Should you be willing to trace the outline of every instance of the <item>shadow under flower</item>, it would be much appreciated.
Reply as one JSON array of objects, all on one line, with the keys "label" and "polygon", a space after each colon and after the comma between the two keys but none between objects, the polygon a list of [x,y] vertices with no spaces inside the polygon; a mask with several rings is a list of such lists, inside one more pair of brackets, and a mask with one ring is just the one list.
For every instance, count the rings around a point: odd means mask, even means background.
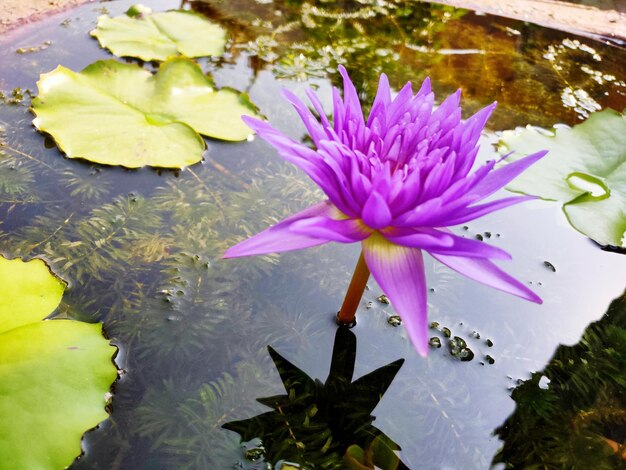
[{"label": "shadow under flower", "polygon": [[380,468],[384,470],[407,469],[396,454],[400,447],[372,424],[375,417],[370,415],[392,382],[405,359],[399,359],[375,370],[353,381],[354,366],[356,357],[356,336],[346,327],[339,327],[336,333],[329,375],[324,384],[318,379],[313,379],[269,346],[268,351],[279,373],[287,394],[256,399],[273,410],[244,420],[228,422],[222,427],[240,434],[243,441],[257,441],[255,448],[261,451],[249,458],[271,463],[277,470],[286,468],[361,469]]}]

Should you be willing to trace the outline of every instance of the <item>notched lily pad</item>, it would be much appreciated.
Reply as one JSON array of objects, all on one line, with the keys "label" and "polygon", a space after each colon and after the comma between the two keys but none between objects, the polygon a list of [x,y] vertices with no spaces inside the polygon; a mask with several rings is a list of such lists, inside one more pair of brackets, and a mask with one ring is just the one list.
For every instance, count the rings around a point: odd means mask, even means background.
[{"label": "notched lily pad", "polygon": [[97,38],[101,46],[108,49],[114,54],[120,57],[135,57],[147,61],[156,60],[163,61],[173,56],[182,55],[188,57],[218,56],[223,54],[226,41],[226,32],[219,26],[212,23],[202,16],[194,12],[182,10],[154,13],[148,8],[141,5],[134,5],[125,14],[114,18],[104,15],[99,17],[96,29],[92,30],[91,35]]},{"label": "notched lily pad", "polygon": [[111,60],[95,62],[78,73],[61,66],[50,72],[42,75],[38,83],[39,95],[33,100],[32,108],[37,117],[32,122],[41,131],[51,134],[61,149],[71,158],[81,158],[98,163],[136,168],[146,165],[169,168],[180,168],[200,161],[206,144],[199,134],[228,141],[245,140],[252,132],[241,120],[242,115],[256,116],[255,109],[246,96],[230,89],[216,90],[197,64],[187,59],[178,58],[164,62],[155,75],[134,64],[126,64]]},{"label": "notched lily pad", "polygon": [[510,184],[506,189],[564,203],[563,209],[571,225],[576,229],[601,245],[608,245],[626,249],[626,116],[610,109],[592,114],[586,121],[571,128],[559,128],[553,133],[529,127],[519,132],[505,131],[500,142],[505,148],[516,151],[507,160],[512,161],[537,150],[548,149],[549,153]]},{"label": "notched lily pad", "polygon": [[112,360],[115,350],[101,334],[101,325],[67,320],[41,320],[53,312],[61,300],[66,285],[53,275],[42,260],[24,262],[19,259],[8,260],[0,256],[0,417],[0,468],[23,468],[54,469],[67,467],[81,451],[80,442],[83,433],[108,417],[105,408],[105,395],[118,374]]}]

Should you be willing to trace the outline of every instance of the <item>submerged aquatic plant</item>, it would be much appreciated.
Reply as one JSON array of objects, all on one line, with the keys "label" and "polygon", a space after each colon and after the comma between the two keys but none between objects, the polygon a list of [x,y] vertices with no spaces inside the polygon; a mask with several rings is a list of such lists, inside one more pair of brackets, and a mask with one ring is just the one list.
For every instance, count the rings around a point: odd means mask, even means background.
[{"label": "submerged aquatic plant", "polygon": [[496,266],[491,260],[512,258],[507,252],[480,241],[457,236],[445,227],[464,223],[494,211],[532,198],[517,196],[480,203],[542,157],[546,152],[538,152],[494,170],[497,161],[489,161],[471,173],[479,149],[478,139],[496,103],[488,106],[466,120],[461,120],[460,91],[450,96],[438,107],[434,109],[434,96],[427,78],[415,96],[409,81],[393,99],[387,77],[383,73],[368,119],[364,119],[357,92],[345,69],[341,65],[339,69],[344,81],[344,96],[342,100],[337,89],[333,89],[333,121],[329,121],[317,96],[311,91],[307,92],[319,119],[292,93],[284,90],[284,96],[295,108],[302,119],[316,148],[312,149],[287,137],[265,122],[247,117],[242,118],[260,136],[275,147],[283,158],[299,167],[325,192],[328,198],[288,218],[227,250],[224,256],[228,258],[288,251],[320,245],[332,241],[344,243],[362,242],[362,253],[338,318],[341,323],[352,322],[370,272],[389,298],[406,325],[408,334],[420,355],[428,352],[426,288],[422,249],[457,272],[498,289],[541,304],[541,299],[529,289]]}]

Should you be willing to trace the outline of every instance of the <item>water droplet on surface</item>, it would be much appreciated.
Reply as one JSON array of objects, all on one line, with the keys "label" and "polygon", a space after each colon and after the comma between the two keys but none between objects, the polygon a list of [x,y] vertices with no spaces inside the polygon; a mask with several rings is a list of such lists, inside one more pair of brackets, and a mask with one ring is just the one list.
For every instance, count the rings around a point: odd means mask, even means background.
[{"label": "water droplet on surface", "polygon": [[476,234],[475,237],[477,240],[482,241],[484,240],[483,236],[480,234]]},{"label": "water droplet on surface", "polygon": [[377,299],[381,304],[389,305],[390,303],[389,299],[388,298],[385,294],[381,294]]},{"label": "water droplet on surface", "polygon": [[446,338],[450,338],[451,336],[451,330],[449,328],[445,327],[443,327],[442,330],[443,333]]},{"label": "water droplet on surface", "polygon": [[556,268],[555,267],[552,263],[548,261],[544,261],[543,264],[546,268],[550,269],[552,272],[556,272]]},{"label": "water droplet on surface", "polygon": [[437,329],[439,327],[439,323],[435,321],[433,322],[431,322],[429,326],[431,327],[429,328]]},{"label": "water droplet on surface", "polygon": [[454,357],[463,361],[470,361],[474,358],[474,354],[472,350],[467,347],[466,341],[462,338],[458,336],[454,336],[454,338],[450,340],[448,345],[450,353]]},{"label": "water droplet on surface", "polygon": [[493,364],[495,363],[495,359],[489,355],[487,355],[486,354],[485,359],[488,363],[492,365]]},{"label": "water droplet on surface", "polygon": [[461,349],[465,349],[467,346],[466,341],[462,338],[458,336],[454,336],[454,337],[451,342],[451,344],[453,340],[455,344]]},{"label": "water droplet on surface", "polygon": [[488,347],[492,347],[494,343],[493,344],[492,340],[488,339],[485,342],[485,343]]},{"label": "water droplet on surface", "polygon": [[400,316],[396,315],[392,315],[388,317],[387,321],[390,325],[395,327],[400,326],[402,322]]},{"label": "water droplet on surface", "polygon": [[441,342],[440,338],[436,337],[431,337],[429,341],[429,345],[432,347],[436,348],[440,348],[441,346]]},{"label": "water droplet on surface", "polygon": [[178,315],[169,315],[171,316],[167,317],[167,321],[179,321],[183,319]]},{"label": "water droplet on surface", "polygon": [[485,233],[484,231],[484,235],[486,238],[490,238],[492,237],[492,233],[488,231],[486,231]]},{"label": "water droplet on surface", "polygon": [[372,301],[368,301],[366,304],[366,309],[371,309],[373,305],[373,302]]}]

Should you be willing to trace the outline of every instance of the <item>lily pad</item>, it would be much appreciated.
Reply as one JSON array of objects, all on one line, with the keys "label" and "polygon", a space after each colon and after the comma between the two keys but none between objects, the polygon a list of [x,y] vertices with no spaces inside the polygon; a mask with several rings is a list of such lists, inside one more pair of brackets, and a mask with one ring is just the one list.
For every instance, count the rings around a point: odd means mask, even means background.
[{"label": "lily pad", "polygon": [[506,160],[513,161],[538,150],[548,149],[549,153],[510,184],[506,189],[564,203],[563,209],[571,225],[576,229],[601,245],[608,245],[626,249],[626,116],[610,109],[592,114],[586,121],[571,128],[560,128],[552,132],[529,127],[520,132],[508,131],[502,134],[501,145],[516,152]]},{"label": "lily pad", "polygon": [[54,469],[67,467],[81,451],[80,441],[83,433],[108,417],[105,408],[105,395],[118,374],[111,357],[115,350],[101,334],[101,325],[67,320],[41,320],[50,314],[60,303],[66,285],[51,273],[42,260],[24,262],[20,259],[8,260],[0,256],[0,350],[0,468],[20,468]]},{"label": "lily pad", "polygon": [[205,143],[199,134],[224,140],[237,141],[246,139],[252,132],[241,120],[242,115],[255,116],[254,107],[245,96],[231,89],[216,90],[197,64],[187,59],[178,58],[166,61],[154,75],[135,64],[126,64],[111,60],[95,62],[78,74],[62,66],[42,75],[38,83],[39,95],[33,100],[32,108],[37,117],[32,121],[38,129],[52,135],[61,149],[71,158],[81,158],[98,163],[136,168],[146,165],[170,168],[179,168],[201,161]]},{"label": "lily pad", "polygon": [[141,5],[134,5],[124,15],[113,18],[105,15],[99,17],[96,29],[92,31],[91,35],[97,38],[102,47],[109,49],[112,53],[120,57],[135,57],[147,61],[156,60],[163,61],[173,56],[182,55],[188,57],[218,56],[223,54],[226,41],[226,32],[219,26],[212,23],[202,16],[194,12],[181,10],[157,13],[153,13],[150,9]]}]

